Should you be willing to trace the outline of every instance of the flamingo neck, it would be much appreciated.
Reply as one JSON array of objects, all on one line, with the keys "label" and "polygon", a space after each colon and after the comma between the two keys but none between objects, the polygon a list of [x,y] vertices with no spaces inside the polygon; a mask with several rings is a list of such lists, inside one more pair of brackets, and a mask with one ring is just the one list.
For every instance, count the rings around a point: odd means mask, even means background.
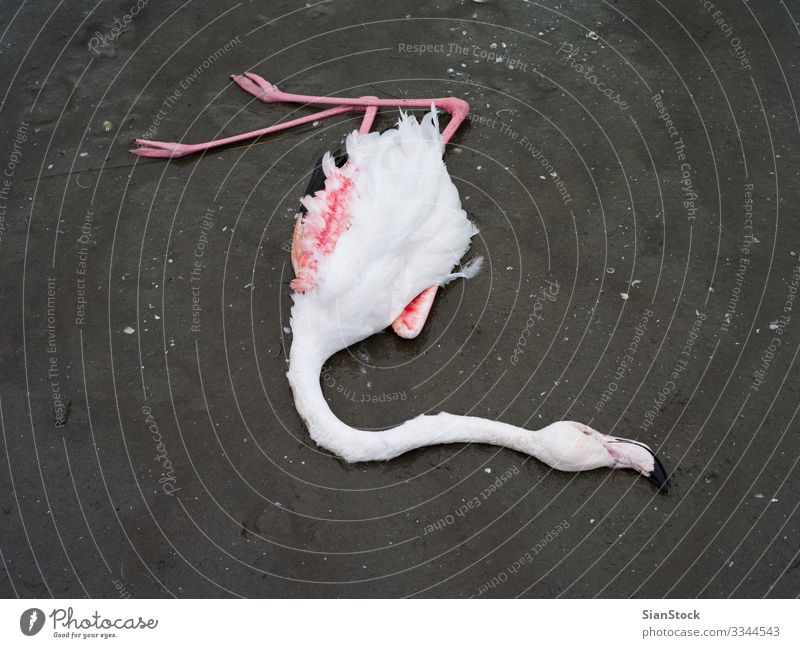
[{"label": "flamingo neck", "polygon": [[411,450],[431,445],[454,443],[482,443],[506,447],[537,456],[541,445],[540,432],[533,432],[501,422],[468,416],[460,416],[444,413],[433,415],[420,415],[393,428],[381,431],[366,431],[356,429],[339,420],[331,410],[322,392],[320,381],[320,372],[325,361],[332,354],[310,336],[298,336],[296,330],[290,354],[290,367],[287,375],[293,392],[296,408],[316,443],[350,462],[363,461],[388,460]]}]

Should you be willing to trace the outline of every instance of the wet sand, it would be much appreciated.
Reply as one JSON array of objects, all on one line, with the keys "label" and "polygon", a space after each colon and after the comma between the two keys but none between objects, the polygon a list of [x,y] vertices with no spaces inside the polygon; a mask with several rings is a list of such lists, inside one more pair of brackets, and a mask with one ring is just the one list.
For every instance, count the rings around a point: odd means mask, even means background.
[{"label": "wet sand", "polygon": [[[794,597],[800,593],[798,389],[800,251],[799,226],[798,3],[677,2],[549,3],[297,3],[180,5],[131,1],[131,7],[40,4],[2,7],[3,149],[0,159],[1,412],[4,461],[0,462],[0,592],[6,597],[597,597]],[[294,409],[285,375],[290,344],[289,246],[296,209],[316,159],[359,123],[357,113],[173,163],[134,158],[126,152],[133,137],[193,142],[251,130],[312,111],[309,107],[262,104],[231,83],[228,75],[252,69],[289,92],[415,98],[454,94],[470,101],[472,114],[445,154],[465,208],[481,230],[472,250],[488,260],[481,274],[441,290],[421,337],[407,342],[386,331],[330,359],[321,379],[332,408],[345,422],[365,428],[387,427],[427,411],[472,414],[533,428],[564,418],[652,445],[672,475],[672,492],[665,496],[630,471],[561,474],[510,450],[477,445],[424,448],[387,463],[348,465],[314,446]],[[390,127],[396,115],[383,109],[375,126]]]}]

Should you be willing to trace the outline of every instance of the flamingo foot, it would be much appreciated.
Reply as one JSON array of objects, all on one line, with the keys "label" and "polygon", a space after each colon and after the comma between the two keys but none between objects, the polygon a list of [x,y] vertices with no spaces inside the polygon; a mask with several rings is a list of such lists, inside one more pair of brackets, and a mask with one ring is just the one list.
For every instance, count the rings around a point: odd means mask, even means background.
[{"label": "flamingo foot", "polygon": [[396,318],[392,324],[392,329],[401,337],[407,339],[412,339],[418,336],[424,326],[430,312],[438,287],[435,285],[428,288],[422,292],[409,303],[398,318]]},{"label": "flamingo foot", "polygon": [[242,75],[231,75],[231,79],[240,87],[253,96],[266,103],[270,103],[282,101],[284,93],[275,86],[256,74],[247,72]]},{"label": "flamingo foot", "polygon": [[172,142],[161,142],[136,138],[133,141],[139,148],[129,150],[130,153],[144,157],[157,158],[178,158],[187,156],[201,150],[198,146],[190,144],[184,144]]}]

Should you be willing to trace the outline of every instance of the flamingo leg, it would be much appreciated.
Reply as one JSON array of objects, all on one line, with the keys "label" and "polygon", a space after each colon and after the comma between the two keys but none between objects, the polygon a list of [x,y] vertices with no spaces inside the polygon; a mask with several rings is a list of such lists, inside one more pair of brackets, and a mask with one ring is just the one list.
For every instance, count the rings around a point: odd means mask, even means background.
[{"label": "flamingo leg", "polygon": [[[145,157],[164,158],[178,158],[213,148],[255,138],[284,130],[344,113],[357,110],[365,110],[365,115],[359,132],[364,133],[369,132],[378,109],[377,106],[367,105],[363,102],[354,104],[350,103],[308,115],[283,123],[229,137],[196,144],[187,144],[171,142],[162,142],[135,138],[134,142],[139,148],[130,150],[131,153]],[[378,98],[370,96],[363,98],[365,102],[371,101]]]},{"label": "flamingo leg", "polygon": [[[365,134],[371,130],[374,119],[378,110],[378,106],[370,105],[365,108],[365,113],[358,133]],[[376,97],[365,97],[365,99],[376,99]]]},{"label": "flamingo leg", "polygon": [[308,123],[359,109],[351,105],[343,105],[308,115],[283,123],[276,124],[268,127],[216,140],[201,143],[191,144],[155,141],[137,138],[133,142],[140,148],[130,149],[130,153],[145,157],[162,158],[178,158],[213,148],[259,137],[268,134],[285,130]]},{"label": "flamingo leg", "polygon": [[455,97],[449,97],[426,99],[383,99],[371,98],[365,104],[365,97],[357,98],[344,98],[294,94],[284,92],[258,75],[248,72],[241,75],[233,75],[232,79],[243,89],[265,103],[272,103],[279,102],[324,105],[339,105],[389,107],[428,108],[433,105],[446,111],[452,118],[442,134],[443,145],[448,142],[469,113],[470,106],[465,100]]}]

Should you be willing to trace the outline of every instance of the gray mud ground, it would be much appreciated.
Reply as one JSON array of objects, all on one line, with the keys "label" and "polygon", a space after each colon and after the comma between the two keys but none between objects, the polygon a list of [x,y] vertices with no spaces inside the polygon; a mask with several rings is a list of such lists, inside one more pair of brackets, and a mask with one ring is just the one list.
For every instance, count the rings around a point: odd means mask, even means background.
[{"label": "gray mud ground", "polygon": [[[5,596],[490,597],[786,597],[800,594],[798,369],[800,254],[798,2],[619,2],[291,2],[150,2],[135,14],[136,0],[112,2],[3,3],[0,65],[3,83],[0,197],[1,329],[0,593]],[[355,114],[174,163],[136,159],[126,152],[133,136],[190,142],[255,129],[310,108],[260,103],[229,82],[229,73],[253,70],[289,91],[348,96],[423,97],[453,94],[469,99],[474,113],[445,155],[464,205],[482,231],[473,248],[489,260],[479,277],[443,289],[422,336],[409,342],[385,332],[330,360],[323,384],[339,417],[361,427],[391,426],[422,412],[471,413],[533,428],[564,417],[653,445],[673,475],[673,493],[660,497],[650,483],[625,470],[563,475],[512,451],[486,446],[434,447],[382,464],[348,465],[314,446],[295,411],[285,376],[290,302],[288,251],[295,210],[315,160],[358,123]],[[396,116],[385,109],[377,127],[389,127]]]}]

